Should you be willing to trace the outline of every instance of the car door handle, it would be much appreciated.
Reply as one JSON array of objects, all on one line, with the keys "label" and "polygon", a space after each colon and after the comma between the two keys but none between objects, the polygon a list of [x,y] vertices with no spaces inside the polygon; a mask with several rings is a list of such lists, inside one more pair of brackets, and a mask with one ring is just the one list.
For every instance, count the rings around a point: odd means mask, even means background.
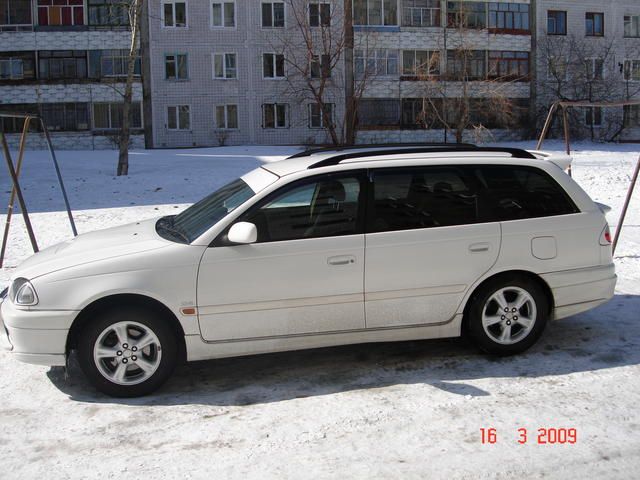
[{"label": "car door handle", "polygon": [[343,265],[354,264],[355,262],[355,256],[349,255],[342,255],[344,256],[339,256],[329,257],[327,260],[328,264],[331,265],[337,266],[338,265]]},{"label": "car door handle", "polygon": [[488,251],[490,247],[489,243],[484,242],[482,243],[475,243],[470,245],[469,247],[469,251],[473,253],[484,252]]}]

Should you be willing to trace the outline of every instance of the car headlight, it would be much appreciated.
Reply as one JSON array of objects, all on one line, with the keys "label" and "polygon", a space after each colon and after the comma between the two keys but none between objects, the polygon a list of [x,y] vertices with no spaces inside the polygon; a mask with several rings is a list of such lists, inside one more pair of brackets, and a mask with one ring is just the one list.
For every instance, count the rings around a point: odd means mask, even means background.
[{"label": "car headlight", "polygon": [[14,304],[22,306],[32,306],[38,304],[38,297],[32,284],[26,278],[18,278],[13,281],[9,291],[9,297]]}]

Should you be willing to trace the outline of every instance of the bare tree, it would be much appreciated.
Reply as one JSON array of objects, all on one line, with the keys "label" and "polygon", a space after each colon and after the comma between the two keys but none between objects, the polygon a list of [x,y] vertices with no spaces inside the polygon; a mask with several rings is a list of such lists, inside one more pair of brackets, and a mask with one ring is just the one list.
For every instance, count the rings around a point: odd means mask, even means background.
[{"label": "bare tree", "polygon": [[129,19],[131,30],[131,39],[127,62],[127,73],[123,98],[123,113],[122,124],[119,139],[119,153],[117,169],[117,176],[128,175],[129,162],[128,161],[128,153],[130,138],[132,96],[136,62],[138,58],[138,50],[140,27],[140,21],[142,20],[143,0],[130,0],[129,13]]},{"label": "bare tree", "polygon": [[[538,45],[538,70],[542,72],[539,79],[539,96],[541,100],[537,118],[541,120],[553,102],[558,100],[599,102],[631,99],[640,92],[640,86],[632,80],[631,66],[627,61],[619,62],[616,58],[616,44],[614,40],[598,39],[587,39],[573,35],[561,36],[543,36]],[[608,115],[603,123],[601,109],[593,108],[585,112],[581,110],[570,109],[567,113],[573,117],[571,124],[574,136],[585,134],[584,120],[576,118],[583,112],[586,116],[586,129],[592,140],[597,136],[596,125],[600,126],[599,135],[611,141],[624,130],[624,121],[621,115]],[[628,44],[625,48],[624,58],[638,58],[640,49],[636,48],[632,51],[628,51]]]},{"label": "bare tree", "polygon": [[[283,55],[287,85],[283,94],[295,98],[299,103],[310,102],[316,106],[322,118],[322,125],[326,130],[329,142],[335,145],[354,143],[357,118],[357,105],[364,91],[365,78],[354,78],[352,69],[353,61],[353,36],[350,1],[334,0],[327,0],[323,2],[310,2],[306,0],[285,0],[289,17],[292,21],[281,33],[275,33],[271,41],[272,49]],[[338,114],[335,105],[345,104],[345,108]]]},{"label": "bare tree", "polygon": [[465,131],[472,129],[477,137],[490,133],[490,128],[495,126],[513,127],[522,114],[522,110],[509,95],[510,87],[516,82],[528,80],[528,53],[513,52],[509,58],[492,58],[487,50],[475,50],[473,40],[468,34],[471,25],[470,17],[473,13],[466,10],[466,5],[461,3],[461,9],[448,19],[450,36],[447,40],[448,47],[445,51],[446,71],[442,71],[442,59],[439,51],[432,55],[422,63],[415,66],[417,78],[424,84],[422,104],[417,110],[417,122],[427,128],[438,127],[454,131],[457,144],[462,142]]}]

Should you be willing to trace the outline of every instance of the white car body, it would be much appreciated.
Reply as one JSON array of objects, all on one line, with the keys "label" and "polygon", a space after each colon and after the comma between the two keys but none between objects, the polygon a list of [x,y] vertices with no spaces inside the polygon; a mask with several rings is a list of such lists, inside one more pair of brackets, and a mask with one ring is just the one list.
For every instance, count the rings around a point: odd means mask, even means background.
[{"label": "white car body", "polygon": [[[527,272],[543,281],[551,295],[551,319],[560,319],[592,308],[612,298],[616,279],[610,245],[598,241],[608,225],[599,206],[563,171],[571,159],[535,152],[536,158],[515,158],[504,152],[393,153],[368,158],[364,149],[360,157],[312,169],[307,167],[337,154],[316,154],[267,164],[241,177],[256,194],[187,245],[159,237],[153,220],[92,232],[39,252],[20,265],[12,276],[29,280],[37,294],[37,305],[19,306],[9,298],[1,303],[5,347],[20,361],[46,365],[65,365],[73,323],[88,309],[103,302],[138,296],[159,304],[172,313],[183,332],[187,361],[355,343],[450,337],[459,336],[467,302],[480,283],[502,272]],[[254,204],[289,183],[313,175],[360,170],[421,166],[506,165],[538,168],[553,178],[577,206],[579,213],[529,219],[239,245],[209,246],[212,242]]]}]

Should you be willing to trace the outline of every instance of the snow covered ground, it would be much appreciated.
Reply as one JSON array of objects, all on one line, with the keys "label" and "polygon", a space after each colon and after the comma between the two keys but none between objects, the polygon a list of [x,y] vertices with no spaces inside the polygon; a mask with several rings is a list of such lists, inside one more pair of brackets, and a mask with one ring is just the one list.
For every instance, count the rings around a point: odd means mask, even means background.
[{"label": "snow covered ground", "polygon": [[[487,358],[458,340],[365,345],[203,362],[181,366],[172,380],[154,397],[118,401],[93,393],[73,362],[67,379],[62,370],[21,364],[0,352],[0,471],[3,478],[246,478],[389,478],[637,478],[640,459],[640,206],[640,185],[627,216],[615,260],[619,277],[616,298],[596,310],[552,324],[538,345],[522,356],[503,359]],[[79,232],[83,232],[174,212],[262,162],[275,161],[297,149],[287,147],[232,147],[211,149],[142,151],[133,153],[129,178],[115,178],[116,152],[58,152]],[[615,226],[640,145],[575,144],[574,176],[594,199],[613,207],[609,222]],[[41,248],[71,237],[53,169],[45,152],[27,152],[22,185]],[[0,286],[5,285],[14,267],[31,253],[20,215],[14,216],[5,268],[0,271]],[[543,445],[536,443],[539,427],[576,428],[577,444]],[[481,444],[480,428],[497,428],[497,443]],[[0,175],[0,199],[6,199],[11,186],[4,170]],[[519,427],[528,429],[527,444],[517,444]],[[549,142],[548,150],[562,150],[560,143]],[[534,143],[509,144],[532,149]]]}]

